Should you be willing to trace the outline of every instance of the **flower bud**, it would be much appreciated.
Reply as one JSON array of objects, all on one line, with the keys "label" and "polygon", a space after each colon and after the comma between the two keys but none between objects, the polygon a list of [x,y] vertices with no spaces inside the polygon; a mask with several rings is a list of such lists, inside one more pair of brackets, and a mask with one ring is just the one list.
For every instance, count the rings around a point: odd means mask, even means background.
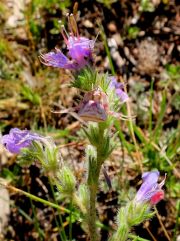
[{"label": "flower bud", "polygon": [[68,166],[63,166],[61,170],[57,173],[57,177],[55,182],[58,189],[63,195],[67,196],[72,197],[75,191],[76,184],[76,180],[74,175]]}]

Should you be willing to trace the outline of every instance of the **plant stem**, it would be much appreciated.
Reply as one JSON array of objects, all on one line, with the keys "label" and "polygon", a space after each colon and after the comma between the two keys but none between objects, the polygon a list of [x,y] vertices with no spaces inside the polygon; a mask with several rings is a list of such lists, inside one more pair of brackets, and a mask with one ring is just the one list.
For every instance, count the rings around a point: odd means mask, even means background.
[{"label": "plant stem", "polygon": [[[56,215],[54,215],[56,224],[59,230],[59,234],[62,241],[67,240],[66,234],[64,229],[63,222],[61,214],[59,210],[57,210],[58,212],[60,224],[59,226],[59,223],[57,219]],[[57,202],[55,194],[53,185],[50,178],[49,177],[49,181],[51,190],[55,204],[58,205],[58,202]],[[61,225],[61,228],[60,226]]]},{"label": "plant stem", "polygon": [[101,37],[102,37],[105,49],[109,62],[110,68],[113,76],[114,75],[116,74],[115,71],[113,63],[111,56],[111,55],[108,44],[107,39],[103,26],[99,26],[101,30],[100,34],[101,32]]},{"label": "plant stem", "polygon": [[89,207],[88,222],[89,231],[90,239],[91,241],[95,241],[99,240],[97,232],[96,223],[96,205],[95,207],[96,201],[97,185],[89,185],[89,189],[90,201]]},{"label": "plant stem", "polygon": [[162,229],[163,230],[166,237],[168,241],[171,241],[171,238],[170,238],[168,233],[161,219],[161,217],[158,212],[157,208],[155,206],[155,209],[156,215],[158,219]]},{"label": "plant stem", "polygon": [[[138,164],[140,169],[141,173],[143,173],[143,166],[141,154],[139,150],[139,147],[137,143],[135,135],[134,130],[132,119],[131,109],[130,102],[128,101],[126,102],[128,117],[130,118],[129,121],[129,128],[131,133],[132,139],[133,140],[136,152]],[[127,92],[127,88],[125,84],[124,87],[126,94]],[[121,80],[122,84],[124,82],[122,78]]]},{"label": "plant stem", "polygon": [[100,167],[99,170],[96,172],[97,178],[94,183],[89,185],[89,189],[90,201],[89,206],[88,223],[90,239],[92,241],[98,241],[99,239],[99,237],[96,226],[96,196],[98,188],[98,182],[100,170]]},{"label": "plant stem", "polygon": [[5,187],[9,190],[16,193],[16,192],[19,193],[20,193],[26,196],[35,201],[43,203],[45,205],[47,205],[54,208],[58,209],[58,210],[63,212],[70,213],[70,210],[67,209],[56,204],[51,202],[38,197],[32,194],[17,188],[13,186],[1,183],[0,184],[1,185]]},{"label": "plant stem", "polygon": [[150,241],[150,240],[142,238],[138,236],[132,234],[128,234],[129,239],[130,238],[134,238],[135,240],[135,237],[137,241]]},{"label": "plant stem", "polygon": [[72,213],[73,201],[71,197],[70,204],[70,211],[71,211],[69,215],[69,240],[72,241]]},{"label": "plant stem", "polygon": [[90,170],[92,169],[89,167],[88,172],[88,180],[89,198],[90,202],[89,200],[88,218],[88,224],[90,239],[92,241],[99,241],[100,239],[96,226],[96,198],[98,187],[98,183],[101,167],[103,163],[104,159],[102,155],[102,151],[101,151],[104,134],[105,127],[103,125],[99,124],[99,140],[100,140],[97,146],[95,146],[96,148],[97,153],[96,162],[96,166],[94,170]]},{"label": "plant stem", "polygon": [[[35,206],[33,204],[32,199],[30,199],[30,202],[32,210],[34,221],[34,225],[39,235],[39,237],[40,241],[42,241],[45,237],[44,233],[40,227],[37,217]],[[28,189],[29,191],[29,188]]]}]

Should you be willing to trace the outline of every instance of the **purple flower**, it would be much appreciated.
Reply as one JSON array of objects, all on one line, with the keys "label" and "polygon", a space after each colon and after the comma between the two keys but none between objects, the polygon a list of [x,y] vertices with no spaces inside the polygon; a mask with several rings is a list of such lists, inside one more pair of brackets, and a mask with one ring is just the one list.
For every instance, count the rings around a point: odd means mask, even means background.
[{"label": "purple flower", "polygon": [[126,119],[126,116],[123,116],[120,114],[111,110],[110,109],[109,101],[108,98],[107,94],[102,91],[102,90],[98,88],[91,91],[87,92],[78,107],[76,107],[76,110],[78,110],[78,114],[82,119],[96,122],[106,121],[108,115],[117,118]]},{"label": "purple flower", "polygon": [[111,88],[115,89],[116,94],[120,99],[122,103],[127,101],[129,97],[128,96],[126,92],[124,90],[123,92],[124,85],[122,83],[118,82],[117,83],[117,78],[114,76],[110,76],[112,77],[109,77],[110,82],[109,85]]},{"label": "purple flower", "polygon": [[83,120],[88,121],[101,122],[106,120],[107,119],[107,115],[102,105],[99,103],[92,100],[91,100],[84,104],[84,105],[78,113],[78,114]]},{"label": "purple flower", "polygon": [[86,93],[82,101],[78,107],[78,115],[84,120],[88,121],[101,122],[106,120],[107,118],[107,107],[108,107],[107,103],[106,94],[98,89]]},{"label": "purple flower", "polygon": [[62,35],[67,46],[68,52],[68,53],[71,59],[69,59],[58,49],[56,49],[55,48],[56,52],[50,52],[46,54],[42,54],[40,55],[41,61],[44,65],[55,67],[73,70],[79,70],[90,63],[92,60],[92,51],[94,47],[94,41],[84,37],[80,37],[79,34],[76,22],[74,17],[72,14],[68,17],[70,29],[71,30],[69,35],[63,25],[62,28]]},{"label": "purple flower", "polygon": [[50,52],[46,54],[42,54],[40,55],[41,59],[41,62],[47,66],[57,67],[59,68],[72,69],[76,69],[77,64],[76,64],[71,60],[68,59],[60,50],[56,48],[55,51],[57,52]]},{"label": "purple flower", "polygon": [[9,152],[18,154],[19,152],[20,154],[21,149],[30,146],[33,140],[40,140],[41,138],[38,134],[34,133],[29,132],[31,131],[25,130],[21,130],[17,128],[12,128],[9,133],[9,134],[4,135],[2,138],[2,143],[6,148]]},{"label": "purple flower", "polygon": [[149,172],[145,172],[142,176],[143,182],[141,186],[136,195],[135,200],[138,203],[150,202],[151,205],[154,205],[158,203],[164,196],[164,191],[161,189],[165,182],[165,177],[164,180],[159,184],[158,185],[159,172],[157,171],[153,171]]}]

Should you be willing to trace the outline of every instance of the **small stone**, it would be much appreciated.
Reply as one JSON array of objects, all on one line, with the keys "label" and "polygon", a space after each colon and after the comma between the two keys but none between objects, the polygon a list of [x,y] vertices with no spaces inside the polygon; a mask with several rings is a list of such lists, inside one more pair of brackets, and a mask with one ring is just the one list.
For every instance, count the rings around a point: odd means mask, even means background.
[{"label": "small stone", "polygon": [[87,28],[93,28],[93,23],[88,20],[85,20],[83,23],[83,25]]},{"label": "small stone", "polygon": [[107,26],[110,32],[116,32],[117,30],[117,28],[114,22],[110,22]]},{"label": "small stone", "polygon": [[123,46],[123,41],[120,34],[118,33],[114,34],[113,34],[112,38],[115,40],[117,45],[119,46]]}]

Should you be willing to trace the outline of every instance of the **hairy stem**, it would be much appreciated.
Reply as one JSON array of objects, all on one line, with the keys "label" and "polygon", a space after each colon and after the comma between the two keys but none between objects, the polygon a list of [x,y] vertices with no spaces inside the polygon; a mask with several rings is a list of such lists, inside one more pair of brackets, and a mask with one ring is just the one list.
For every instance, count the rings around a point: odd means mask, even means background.
[{"label": "hairy stem", "polygon": [[97,146],[95,146],[96,148],[97,154],[96,161],[96,165],[95,169],[91,170],[89,166],[88,175],[88,182],[89,196],[89,200],[88,219],[88,225],[90,240],[93,241],[98,241],[100,240],[100,236],[98,233],[96,226],[96,218],[97,220],[96,213],[96,196],[97,194],[99,177],[102,164],[104,161],[104,159],[102,155],[102,143],[105,129],[103,125],[99,124],[99,140],[100,140]]},{"label": "hairy stem", "polygon": [[92,241],[98,241],[99,239],[99,237],[96,226],[96,197],[97,189],[97,185],[89,185],[90,200],[89,209],[88,220],[88,224],[90,239]]},{"label": "hairy stem", "polygon": [[96,221],[97,217],[96,216],[96,198],[98,187],[99,174],[100,174],[101,165],[100,164],[97,168],[96,174],[96,178],[94,179],[94,183],[88,185],[89,189],[90,201],[89,206],[88,223],[90,238],[91,241],[97,241],[101,238],[100,237],[97,231],[96,225]]}]

